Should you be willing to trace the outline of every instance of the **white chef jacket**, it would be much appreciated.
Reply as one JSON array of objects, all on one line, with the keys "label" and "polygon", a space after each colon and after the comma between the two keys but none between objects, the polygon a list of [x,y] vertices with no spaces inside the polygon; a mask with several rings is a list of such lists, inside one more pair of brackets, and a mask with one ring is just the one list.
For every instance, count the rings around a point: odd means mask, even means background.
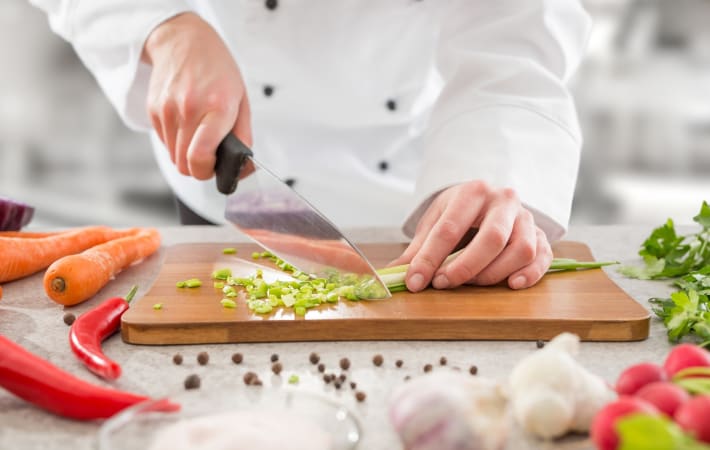
[{"label": "white chef jacket", "polygon": [[[484,180],[494,187],[513,187],[552,241],[562,236],[568,224],[582,141],[573,101],[565,85],[577,67],[590,30],[590,18],[576,0],[210,0],[31,0],[48,13],[52,29],[70,42],[127,125],[140,131],[151,128],[145,104],[151,68],[140,61],[144,40],[157,25],[183,11],[194,11],[208,21],[225,40],[242,71],[251,105],[255,157],[285,180],[339,226],[402,226],[409,236],[434,195],[449,186],[471,180]],[[214,180],[200,181],[179,174],[155,132],[151,132],[157,162],[176,195],[197,213],[214,222],[223,222],[225,198],[217,192]]]}]

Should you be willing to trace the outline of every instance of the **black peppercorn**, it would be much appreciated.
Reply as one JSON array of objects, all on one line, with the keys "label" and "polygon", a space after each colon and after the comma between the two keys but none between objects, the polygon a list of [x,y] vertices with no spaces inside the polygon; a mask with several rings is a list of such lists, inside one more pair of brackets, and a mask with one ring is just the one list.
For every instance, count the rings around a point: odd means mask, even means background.
[{"label": "black peppercorn", "polygon": [[356,398],[358,402],[362,402],[366,399],[366,395],[365,393],[361,391],[357,391],[355,395]]},{"label": "black peppercorn", "polygon": [[441,366],[445,366],[447,363],[447,358],[443,356],[442,356],[439,361]]},{"label": "black peppercorn", "polygon": [[279,375],[283,368],[281,363],[279,362],[274,362],[271,369],[274,374]]},{"label": "black peppercorn", "polygon": [[309,356],[309,360],[311,363],[315,365],[316,364],[319,362],[320,358],[318,354],[314,352],[312,352]]},{"label": "black peppercorn", "polygon": [[403,362],[400,358],[399,360],[397,360],[395,364],[397,368],[401,368],[403,364]]},{"label": "black peppercorn", "polygon": [[423,371],[426,372],[430,372],[433,368],[434,367],[430,364],[426,364],[425,366],[424,364]]},{"label": "black peppercorn", "polygon": [[246,385],[251,385],[258,377],[256,373],[250,371],[246,373],[245,373],[243,377],[243,380]]},{"label": "black peppercorn", "polygon": [[183,361],[183,356],[180,354],[178,353],[174,355],[172,360],[175,365],[181,365]]},{"label": "black peppercorn", "polygon": [[270,358],[271,362],[275,362],[279,360],[279,358],[278,354],[272,354]]},{"label": "black peppercorn", "polygon": [[234,363],[237,364],[241,364],[243,360],[243,355],[240,353],[234,353],[231,358]]},{"label": "black peppercorn", "polygon": [[76,319],[75,315],[71,313],[65,313],[63,317],[63,320],[66,325],[71,326],[74,322]]},{"label": "black peppercorn", "polygon": [[536,343],[537,348],[540,349],[544,347],[545,345],[544,341],[542,340],[537,340]]},{"label": "black peppercorn", "polygon": [[195,374],[191,374],[185,379],[184,384],[185,389],[189,390],[193,389],[197,389],[201,386],[201,381],[199,376]]},{"label": "black peppercorn", "polygon": [[478,370],[477,366],[473,365],[472,365],[469,370],[470,374],[472,375],[476,375],[478,371]]},{"label": "black peppercorn", "polygon": [[197,360],[200,365],[205,365],[207,364],[209,360],[209,356],[207,352],[200,352],[197,356]]},{"label": "black peppercorn", "polygon": [[347,370],[350,366],[350,362],[348,358],[342,358],[339,363],[340,363],[340,367],[344,370]]},{"label": "black peppercorn", "polygon": [[322,373],[324,373],[325,369],[325,365],[323,363],[319,363],[317,367],[318,367],[318,371]]},{"label": "black peppercorn", "polygon": [[373,358],[373,364],[378,367],[382,365],[384,360],[382,355],[380,354],[376,354]]}]

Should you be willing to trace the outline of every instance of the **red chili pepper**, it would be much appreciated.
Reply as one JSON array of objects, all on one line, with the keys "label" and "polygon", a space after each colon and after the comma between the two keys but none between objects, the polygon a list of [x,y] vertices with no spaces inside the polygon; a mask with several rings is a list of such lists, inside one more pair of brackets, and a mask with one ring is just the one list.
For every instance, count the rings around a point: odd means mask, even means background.
[{"label": "red chili pepper", "polygon": [[75,354],[86,366],[92,372],[101,377],[112,380],[117,378],[122,374],[120,365],[107,357],[103,352],[101,346],[102,341],[117,331],[120,327],[121,316],[129,308],[129,304],[137,291],[137,287],[133,286],[125,299],[120,297],[110,298],[95,308],[84,313],[72,324],[69,334],[71,348]]},{"label": "red chili pepper", "polygon": [[[49,362],[29,352],[0,334],[0,386],[17,396],[37,406],[61,416],[81,420],[105,419],[132,405],[148,400],[148,397],[94,385],[80,379],[60,369]],[[171,412],[179,410],[179,405],[164,399],[155,404],[155,411]]]}]

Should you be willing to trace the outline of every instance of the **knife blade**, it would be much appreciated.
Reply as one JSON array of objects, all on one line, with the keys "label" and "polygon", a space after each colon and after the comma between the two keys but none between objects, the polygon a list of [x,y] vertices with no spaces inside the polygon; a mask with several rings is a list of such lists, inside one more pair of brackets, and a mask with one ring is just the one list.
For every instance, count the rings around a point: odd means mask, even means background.
[{"label": "knife blade", "polygon": [[238,229],[264,248],[301,271],[314,277],[330,279],[355,284],[357,296],[363,299],[376,299],[389,298],[391,294],[363,253],[343,235],[337,227],[304,198],[255,159],[251,150],[230,132],[217,147],[215,171],[218,190],[222,193],[228,195],[225,210],[225,218]]}]

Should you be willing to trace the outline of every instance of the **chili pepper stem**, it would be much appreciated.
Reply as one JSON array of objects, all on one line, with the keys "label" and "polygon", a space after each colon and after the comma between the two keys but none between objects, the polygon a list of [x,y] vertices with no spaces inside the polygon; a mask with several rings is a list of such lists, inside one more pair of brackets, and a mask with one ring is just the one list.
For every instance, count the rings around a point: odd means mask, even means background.
[{"label": "chili pepper stem", "polygon": [[136,293],[137,293],[138,287],[137,285],[133,285],[128,293],[124,298],[124,300],[128,303],[130,303],[133,299]]}]

